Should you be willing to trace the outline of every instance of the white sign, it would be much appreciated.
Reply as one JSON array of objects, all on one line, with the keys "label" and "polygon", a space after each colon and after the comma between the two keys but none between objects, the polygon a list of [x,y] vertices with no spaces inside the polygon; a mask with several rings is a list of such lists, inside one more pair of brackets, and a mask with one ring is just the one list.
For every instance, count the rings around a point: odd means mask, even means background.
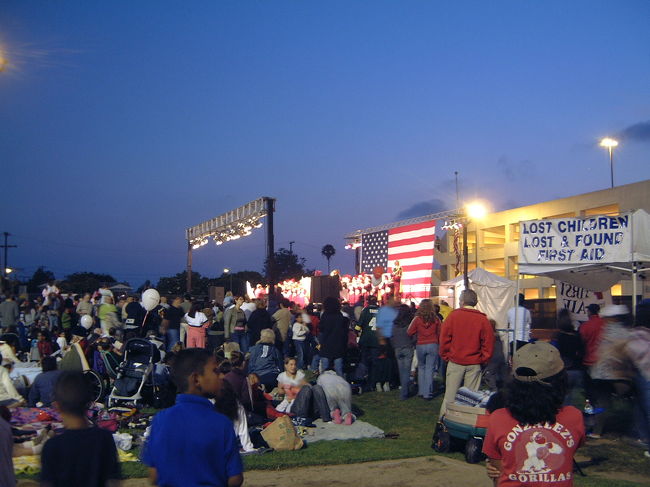
[{"label": "white sign", "polygon": [[591,304],[598,304],[601,308],[607,304],[611,304],[612,300],[610,291],[602,292],[595,292],[571,284],[555,280],[556,290],[556,301],[557,311],[563,309],[567,309],[570,314],[572,323],[576,325],[588,320],[587,310],[587,306]]},{"label": "white sign", "polygon": [[628,258],[632,243],[631,230],[631,214],[626,214],[614,217],[604,216],[598,216],[587,218],[569,218],[527,221],[520,223],[519,264],[586,264],[609,263],[624,261]]}]

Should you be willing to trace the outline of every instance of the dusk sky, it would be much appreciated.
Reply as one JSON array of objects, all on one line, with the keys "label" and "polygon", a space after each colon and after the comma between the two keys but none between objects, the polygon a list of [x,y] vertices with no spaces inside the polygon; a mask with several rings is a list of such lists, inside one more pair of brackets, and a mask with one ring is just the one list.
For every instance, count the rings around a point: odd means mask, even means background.
[{"label": "dusk sky", "polygon": [[[621,138],[615,154],[615,183],[625,184],[650,178],[650,4],[647,0],[605,1],[326,1],[112,1],[108,2],[4,0],[0,5],[0,47],[9,64],[0,74],[0,232],[11,232],[9,266],[20,268],[17,275],[28,277],[43,264],[59,278],[78,270],[108,273],[135,286],[184,270],[186,255],[184,229],[262,196],[277,197],[276,247],[288,247],[292,239],[296,253],[307,258],[307,267],[327,269],[319,250],[328,242],[337,248],[331,265],[351,273],[354,253],[344,250],[344,235],[354,230],[455,207],[454,170],[459,172],[461,200],[483,199],[499,210],[610,187],[609,158],[597,141],[607,135]],[[211,244],[194,252],[194,269],[211,278],[223,270],[261,270],[264,254],[264,228],[252,236],[217,247]]]}]

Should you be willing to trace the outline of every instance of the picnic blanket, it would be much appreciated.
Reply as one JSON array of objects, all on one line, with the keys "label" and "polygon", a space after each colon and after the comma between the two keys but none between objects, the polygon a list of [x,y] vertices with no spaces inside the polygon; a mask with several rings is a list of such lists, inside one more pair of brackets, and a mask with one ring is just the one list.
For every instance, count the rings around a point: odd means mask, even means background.
[{"label": "picnic blanket", "polygon": [[382,438],[385,436],[384,431],[375,426],[363,421],[356,421],[351,425],[341,425],[333,423],[325,423],[319,419],[313,422],[316,428],[305,428],[306,433],[302,438],[308,443],[313,443],[319,441],[344,440],[371,438]]},{"label": "picnic blanket", "polygon": [[[40,459],[40,455],[26,455],[13,458],[14,472],[15,475],[23,474],[30,475],[34,475],[40,472],[41,466]],[[135,454],[118,449],[119,462],[132,462],[139,461]]]}]

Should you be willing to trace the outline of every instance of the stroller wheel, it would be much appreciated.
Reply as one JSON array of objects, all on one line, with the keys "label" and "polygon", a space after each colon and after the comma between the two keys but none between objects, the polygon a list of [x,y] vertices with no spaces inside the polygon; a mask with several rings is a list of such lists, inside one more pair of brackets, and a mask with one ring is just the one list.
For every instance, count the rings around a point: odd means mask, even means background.
[{"label": "stroller wheel", "polygon": [[87,370],[83,372],[84,377],[87,381],[92,392],[92,397],[94,402],[101,402],[105,394],[105,388],[104,381],[98,373],[93,370]]},{"label": "stroller wheel", "polygon": [[476,437],[471,437],[466,441],[465,454],[465,458],[468,463],[473,464],[478,463],[483,460],[484,456],[482,451],[483,439]]},{"label": "stroller wheel", "polygon": [[441,453],[445,453],[450,451],[451,443],[451,439],[450,435],[442,423],[437,423],[433,434],[431,448],[435,451]]}]

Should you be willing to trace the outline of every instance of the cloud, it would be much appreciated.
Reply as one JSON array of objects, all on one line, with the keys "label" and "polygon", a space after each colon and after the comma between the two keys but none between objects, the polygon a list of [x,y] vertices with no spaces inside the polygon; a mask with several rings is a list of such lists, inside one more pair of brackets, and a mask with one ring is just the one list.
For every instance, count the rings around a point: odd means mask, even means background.
[{"label": "cloud", "polygon": [[397,216],[398,219],[412,218],[426,215],[445,211],[448,209],[446,203],[439,199],[433,199],[418,202],[406,209],[400,212]]},{"label": "cloud", "polygon": [[511,182],[528,180],[536,173],[536,166],[529,160],[524,160],[514,163],[505,155],[501,155],[497,161],[497,165],[506,180],[511,181]]},{"label": "cloud", "polygon": [[650,120],[639,122],[629,126],[625,128],[619,133],[619,137],[626,140],[638,142],[650,142]]}]

